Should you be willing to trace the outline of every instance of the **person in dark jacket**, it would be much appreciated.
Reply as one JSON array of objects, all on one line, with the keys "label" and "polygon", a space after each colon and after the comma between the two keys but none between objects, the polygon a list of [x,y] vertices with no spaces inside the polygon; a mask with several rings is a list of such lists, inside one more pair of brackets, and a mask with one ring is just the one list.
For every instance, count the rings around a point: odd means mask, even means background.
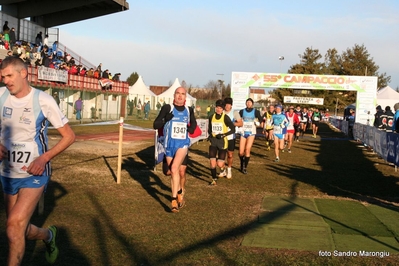
[{"label": "person in dark jacket", "polygon": [[382,123],[381,116],[383,115],[383,111],[380,105],[379,104],[376,108],[376,113],[374,115],[374,122],[373,126],[380,130],[384,129],[382,127]]},{"label": "person in dark jacket", "polygon": [[385,109],[385,111],[381,117],[382,127],[382,129],[389,133],[393,131],[392,127],[393,123],[394,114],[391,110],[390,106],[386,106]]}]

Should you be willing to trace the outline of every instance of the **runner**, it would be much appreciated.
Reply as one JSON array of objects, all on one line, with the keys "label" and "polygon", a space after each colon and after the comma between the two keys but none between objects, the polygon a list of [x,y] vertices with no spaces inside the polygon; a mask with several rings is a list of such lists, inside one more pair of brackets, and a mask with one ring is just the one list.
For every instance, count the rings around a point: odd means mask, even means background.
[{"label": "runner", "polygon": [[280,161],[279,155],[281,149],[282,152],[284,149],[284,142],[285,136],[287,129],[288,121],[286,117],[282,112],[282,107],[281,105],[277,105],[275,109],[276,110],[276,114],[272,115],[274,131],[273,129],[274,138],[275,152],[276,159],[273,161],[278,162]]},{"label": "runner", "polygon": [[272,115],[275,114],[275,109],[274,105],[270,105],[268,109],[264,114],[263,117],[264,125],[264,129],[263,131],[265,135],[266,141],[266,149],[268,152],[271,148],[271,145],[273,141],[273,124]]},{"label": "runner", "polygon": [[319,125],[321,118],[321,114],[317,108],[316,107],[311,117],[312,122],[313,138],[317,138],[316,137],[318,130]]},{"label": "runner", "polygon": [[[236,134],[231,134],[227,136],[228,141],[227,156],[227,174],[226,171],[226,167],[219,175],[219,177],[224,177],[225,175],[228,179],[232,178],[232,174],[231,170],[233,162],[233,155],[235,148],[236,138]],[[233,102],[233,98],[228,97],[224,99],[225,106],[224,113],[228,116],[229,116],[235,127],[242,127],[243,123],[241,118],[238,112],[234,112],[232,109]]]},{"label": "runner", "polygon": [[247,174],[247,168],[250,158],[250,154],[253,143],[255,138],[256,132],[256,127],[263,127],[263,123],[262,118],[259,111],[253,108],[253,101],[250,97],[246,101],[246,108],[239,111],[239,113],[243,120],[243,132],[241,135],[240,140],[239,151],[240,163],[241,167],[240,168],[242,173]]},{"label": "runner", "polygon": [[[235,127],[229,116],[223,112],[225,105],[222,100],[217,100],[216,103],[215,112],[209,119],[209,125],[208,130],[209,136],[209,140],[211,144],[209,147],[209,151],[210,167],[212,179],[210,183],[211,186],[215,186],[217,181],[216,172],[216,166],[217,164],[223,173],[224,171],[225,162],[228,145],[228,139],[227,137],[235,133]],[[231,173],[231,167],[230,169],[230,175]]]},{"label": "runner", "polygon": [[309,117],[307,108],[303,108],[300,124],[301,132],[301,136],[303,137],[307,129],[309,120]]},{"label": "runner", "polygon": [[285,114],[287,119],[289,123],[287,127],[287,130],[286,139],[288,143],[288,153],[291,153],[291,148],[295,132],[295,128],[299,128],[299,123],[300,123],[299,119],[297,115],[294,111],[294,107],[292,105],[290,108],[289,106],[289,111]]},{"label": "runner", "polygon": [[[295,141],[299,142],[299,138],[301,130],[301,125],[299,122],[298,124],[294,124],[295,131],[294,140]],[[296,114],[300,121],[303,119],[303,114],[299,105],[297,105],[294,111],[295,115]]]},{"label": "runner", "polygon": [[194,110],[190,107],[185,107],[186,95],[187,95],[186,90],[182,87],[175,89],[173,105],[166,104],[162,107],[158,116],[155,120],[153,125],[154,129],[158,129],[163,128],[163,134],[165,138],[164,144],[166,161],[171,173],[171,189],[172,193],[171,208],[171,212],[178,212],[184,205],[184,192],[185,174],[181,175],[180,170],[188,152],[188,148],[190,144],[190,140],[188,136],[188,132],[193,133],[197,125]]},{"label": "runner", "polygon": [[[56,242],[58,235],[57,227],[52,225],[47,228],[43,228],[33,225],[30,221],[40,199],[45,192],[51,177],[51,165],[50,160],[62,152],[74,142],[75,135],[68,123],[68,120],[62,112],[53,97],[44,92],[29,85],[28,78],[28,69],[25,63],[18,57],[6,57],[0,65],[2,83],[7,87],[0,87],[0,143],[0,158],[1,162],[0,175],[4,196],[4,209],[6,213],[6,221],[2,221],[5,227],[4,237],[8,236],[8,260],[7,265],[20,265],[23,259],[27,240],[42,240],[46,247],[45,257],[48,263],[52,264],[56,262],[59,252]],[[48,147],[48,138],[47,133],[49,122],[57,130],[61,137],[59,141],[51,148]]]}]

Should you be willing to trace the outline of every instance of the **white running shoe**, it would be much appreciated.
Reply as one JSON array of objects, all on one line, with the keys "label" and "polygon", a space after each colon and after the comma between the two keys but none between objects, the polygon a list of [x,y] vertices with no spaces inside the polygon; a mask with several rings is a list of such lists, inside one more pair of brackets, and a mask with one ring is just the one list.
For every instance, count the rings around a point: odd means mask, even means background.
[{"label": "white running shoe", "polygon": [[232,177],[231,168],[227,168],[227,174],[226,178],[229,179],[233,178]]},{"label": "white running shoe", "polygon": [[226,167],[222,172],[219,173],[218,177],[222,178],[220,177],[226,177],[227,176],[226,169]]}]

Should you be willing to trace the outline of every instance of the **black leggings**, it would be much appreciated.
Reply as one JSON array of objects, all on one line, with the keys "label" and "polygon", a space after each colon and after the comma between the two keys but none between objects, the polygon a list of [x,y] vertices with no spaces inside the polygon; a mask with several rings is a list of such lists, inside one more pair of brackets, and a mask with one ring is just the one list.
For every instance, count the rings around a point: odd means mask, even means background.
[{"label": "black leggings", "polygon": [[209,146],[209,159],[218,158],[220,160],[225,160],[227,152],[227,150],[225,149],[221,149],[223,150],[216,148],[218,147],[213,146]]}]

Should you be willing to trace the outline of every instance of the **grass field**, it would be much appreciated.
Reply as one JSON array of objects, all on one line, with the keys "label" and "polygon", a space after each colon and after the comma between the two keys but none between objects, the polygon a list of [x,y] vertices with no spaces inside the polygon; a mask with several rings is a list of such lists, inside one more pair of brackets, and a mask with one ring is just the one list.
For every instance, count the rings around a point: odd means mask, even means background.
[{"label": "grass field", "polygon": [[[247,175],[238,172],[239,162],[235,155],[232,180],[221,179],[216,187],[209,187],[210,176],[207,141],[191,146],[185,207],[177,214],[170,213],[170,178],[164,176],[160,171],[153,171],[153,142],[137,142],[124,145],[121,184],[116,184],[117,158],[117,144],[95,142],[77,143],[53,160],[53,176],[45,197],[45,211],[43,216],[35,215],[32,222],[40,226],[56,225],[60,228],[59,240],[60,254],[57,265],[354,265],[397,265],[399,258],[396,254],[385,258],[367,257],[322,257],[316,252],[281,249],[244,247],[241,243],[244,237],[258,221],[263,198],[267,196],[287,196],[293,198],[332,199],[361,202],[366,205],[373,204],[394,210],[399,204],[399,177],[392,167],[378,159],[376,155],[358,147],[358,143],[346,140],[343,135],[330,129],[326,124],[321,124],[320,135],[327,140],[305,138],[293,145],[292,154],[282,154],[280,163],[273,163],[273,151],[265,152],[263,139],[256,140],[252,152]],[[28,242],[23,265],[44,265],[44,245],[40,242]],[[73,127],[77,135],[98,132],[118,132],[118,126]],[[7,244],[3,222],[0,226],[0,263],[5,263],[7,252]],[[127,121],[145,127],[151,127],[152,121]],[[0,212],[1,221],[5,221],[5,214]],[[0,205],[4,210],[4,203],[1,198]],[[51,130],[49,134],[57,134]]]}]

